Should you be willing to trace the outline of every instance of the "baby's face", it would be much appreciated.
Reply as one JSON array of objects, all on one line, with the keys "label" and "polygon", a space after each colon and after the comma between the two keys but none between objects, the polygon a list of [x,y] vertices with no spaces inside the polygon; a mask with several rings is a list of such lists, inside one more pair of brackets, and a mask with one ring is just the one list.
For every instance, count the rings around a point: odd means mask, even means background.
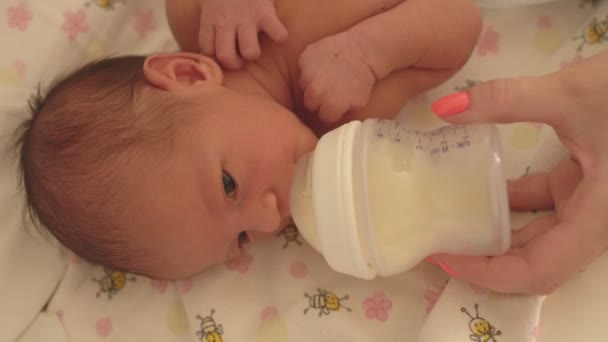
[{"label": "baby's face", "polygon": [[135,248],[141,248],[149,253],[144,264],[145,274],[161,278],[178,278],[190,276],[212,266],[237,258],[243,244],[277,231],[289,222],[289,190],[295,162],[315,147],[316,139],[310,130],[299,121],[295,115],[273,102],[232,92],[223,88],[205,99],[213,99],[213,104],[200,102],[200,119],[191,127],[184,127],[175,140],[171,155],[157,168],[132,175],[128,183],[135,187],[129,190],[127,226]]}]

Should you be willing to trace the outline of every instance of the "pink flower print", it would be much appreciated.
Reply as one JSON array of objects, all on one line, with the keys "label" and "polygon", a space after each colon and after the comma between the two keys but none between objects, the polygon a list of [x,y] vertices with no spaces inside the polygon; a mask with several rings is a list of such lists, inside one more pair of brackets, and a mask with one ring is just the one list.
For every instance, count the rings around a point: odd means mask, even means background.
[{"label": "pink flower print", "polygon": [[154,288],[158,289],[158,291],[162,294],[164,294],[166,291],[168,287],[168,281],[166,280],[150,279],[150,285]]},{"label": "pink flower print", "polygon": [[266,307],[265,307],[260,316],[262,320],[265,320],[269,318],[274,317],[278,315],[278,311],[276,307],[271,305]]},{"label": "pink flower print", "polygon": [[365,310],[365,314],[367,318],[371,320],[376,319],[379,321],[384,322],[388,318],[388,314],[392,307],[392,301],[386,297],[384,291],[380,290],[376,290],[371,297],[366,298],[362,304],[362,308]]},{"label": "pink flower print", "polygon": [[534,341],[538,340],[540,334],[540,330],[538,326],[535,326],[532,330],[532,336],[534,339]]},{"label": "pink flower print", "polygon": [[175,40],[171,39],[167,39],[162,45],[161,47],[161,51],[175,51],[180,50],[176,47],[176,43]]},{"label": "pink flower print", "polygon": [[253,258],[246,250],[242,250],[242,251],[239,257],[235,260],[228,263],[227,267],[231,270],[236,270],[243,274],[247,272],[249,268],[249,265],[253,262]]},{"label": "pink flower print", "polygon": [[436,303],[441,296],[447,284],[445,284],[439,288],[435,290],[433,290],[429,289],[425,291],[425,298],[427,301],[426,313],[429,314],[433,309]]},{"label": "pink flower print", "polygon": [[24,31],[27,29],[30,22],[32,18],[32,13],[27,4],[22,2],[16,6],[8,8],[6,13],[8,26],[10,28],[16,28],[19,30]]},{"label": "pink flower print", "polygon": [[103,338],[107,337],[111,335],[113,330],[113,324],[112,320],[108,317],[104,317],[99,319],[98,319],[96,323],[96,328],[97,334],[98,336]]},{"label": "pink flower print", "polygon": [[70,251],[68,254],[68,259],[71,264],[76,265],[82,263],[83,260],[76,254]]},{"label": "pink flower print", "polygon": [[55,313],[56,317],[57,316],[61,323],[62,321],[63,323],[64,315],[64,311],[62,310],[56,310]]},{"label": "pink flower print", "polygon": [[191,291],[193,287],[194,281],[190,278],[186,279],[182,279],[177,281],[177,284],[179,289],[181,293],[185,294]]},{"label": "pink flower print", "polygon": [[64,23],[62,29],[67,35],[70,40],[75,40],[80,33],[85,33],[89,31],[89,28],[86,16],[86,12],[84,8],[77,11],[72,11],[66,10],[64,13]]},{"label": "pink flower print", "polygon": [[154,31],[156,28],[156,23],[154,10],[150,9],[151,10],[145,10],[141,8],[136,8],[134,12],[134,18],[135,22],[133,28],[139,35],[142,40],[148,33]]},{"label": "pink flower print", "polygon": [[553,25],[552,19],[548,16],[543,16],[538,19],[536,24],[537,28],[541,29],[544,28],[551,28]]},{"label": "pink flower print", "polygon": [[500,39],[500,34],[489,24],[484,30],[481,35],[477,47],[477,54],[482,57],[486,55],[491,53],[495,54],[499,52],[498,43]]},{"label": "pink flower print", "polygon": [[23,61],[19,60],[13,63],[13,65],[18,74],[19,78],[23,79],[25,75],[27,70],[27,66]]},{"label": "pink flower print", "polygon": [[568,61],[562,61],[560,64],[560,69],[563,69],[567,67],[575,65],[583,61],[583,57],[579,54],[577,54],[572,60]]}]

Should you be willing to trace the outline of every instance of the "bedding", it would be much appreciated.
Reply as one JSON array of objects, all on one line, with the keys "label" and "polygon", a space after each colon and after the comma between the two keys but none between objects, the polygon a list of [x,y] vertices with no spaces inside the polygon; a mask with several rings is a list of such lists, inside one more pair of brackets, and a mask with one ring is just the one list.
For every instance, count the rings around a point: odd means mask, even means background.
[{"label": "bedding", "polygon": [[[193,278],[171,282],[118,272],[88,263],[62,248],[50,237],[40,233],[27,219],[18,187],[15,159],[8,149],[0,151],[0,279],[4,280],[0,294],[0,341],[144,341],[396,341],[498,341],[502,342],[603,340],[606,323],[603,312],[608,300],[602,293],[607,286],[608,257],[604,257],[549,297],[498,295],[448,277],[436,267],[425,263],[408,272],[394,277],[364,281],[333,272],[292,227],[277,236],[247,248],[238,260],[216,267]],[[25,116],[28,96],[57,76],[84,63],[107,55],[161,52],[178,49],[165,22],[163,0],[57,0],[52,2],[13,0],[0,2],[0,10],[4,15],[0,33],[3,50],[0,59],[0,145],[8,146],[12,132]],[[399,116],[402,122],[427,131],[441,124],[429,111],[430,102],[441,96],[492,78],[547,73],[572,64],[607,47],[607,39],[585,35],[591,24],[608,29],[608,3],[600,1],[573,1],[567,0],[509,9],[483,8],[484,28],[470,62],[448,82],[428,93],[412,99]],[[499,125],[506,174],[511,178],[546,169],[566,155],[550,127],[528,123]],[[515,229],[541,213],[513,213],[512,221]],[[471,323],[484,324],[484,332]]]}]

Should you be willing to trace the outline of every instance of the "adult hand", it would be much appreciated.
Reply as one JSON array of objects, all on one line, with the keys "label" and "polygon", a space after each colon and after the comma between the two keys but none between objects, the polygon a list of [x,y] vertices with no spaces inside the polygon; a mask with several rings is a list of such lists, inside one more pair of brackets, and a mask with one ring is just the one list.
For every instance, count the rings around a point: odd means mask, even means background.
[{"label": "adult hand", "polygon": [[280,43],[286,40],[288,34],[287,30],[278,17],[274,5],[274,0],[200,0],[200,14],[199,45],[202,53],[209,56],[215,56],[224,67],[231,69],[239,69],[243,64],[243,58],[247,60],[255,60],[260,56],[261,52],[258,39],[258,32],[264,32],[276,43]]},{"label": "adult hand", "polygon": [[488,257],[437,255],[431,258],[452,275],[478,286],[505,293],[549,294],[568,279],[585,268],[608,248],[608,51],[561,71],[545,76],[496,80],[480,84],[467,92],[454,94],[439,100],[433,106],[433,111],[445,120],[453,124],[531,122],[546,123],[554,128],[560,140],[570,152],[570,158],[563,161],[547,173],[535,174],[509,182],[509,194],[511,206],[513,210],[554,209],[552,214],[532,221],[520,230],[514,231],[511,248],[504,256]]}]

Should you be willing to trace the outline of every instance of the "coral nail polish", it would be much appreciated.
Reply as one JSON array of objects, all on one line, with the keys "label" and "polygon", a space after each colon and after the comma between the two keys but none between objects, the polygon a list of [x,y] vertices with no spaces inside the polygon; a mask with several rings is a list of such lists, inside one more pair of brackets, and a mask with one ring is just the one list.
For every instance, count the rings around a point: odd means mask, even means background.
[{"label": "coral nail polish", "polygon": [[439,265],[443,270],[451,276],[453,277],[457,277],[457,274],[450,268],[444,263],[442,262],[440,262]]},{"label": "coral nail polish", "polygon": [[438,265],[438,263],[433,257],[429,256],[423,260],[427,261],[426,262],[434,265]]},{"label": "coral nail polish", "polygon": [[470,102],[470,96],[468,92],[459,92],[447,96],[442,98],[438,100],[432,104],[431,109],[435,114],[441,117],[445,117],[461,113],[462,112],[469,108]]}]

